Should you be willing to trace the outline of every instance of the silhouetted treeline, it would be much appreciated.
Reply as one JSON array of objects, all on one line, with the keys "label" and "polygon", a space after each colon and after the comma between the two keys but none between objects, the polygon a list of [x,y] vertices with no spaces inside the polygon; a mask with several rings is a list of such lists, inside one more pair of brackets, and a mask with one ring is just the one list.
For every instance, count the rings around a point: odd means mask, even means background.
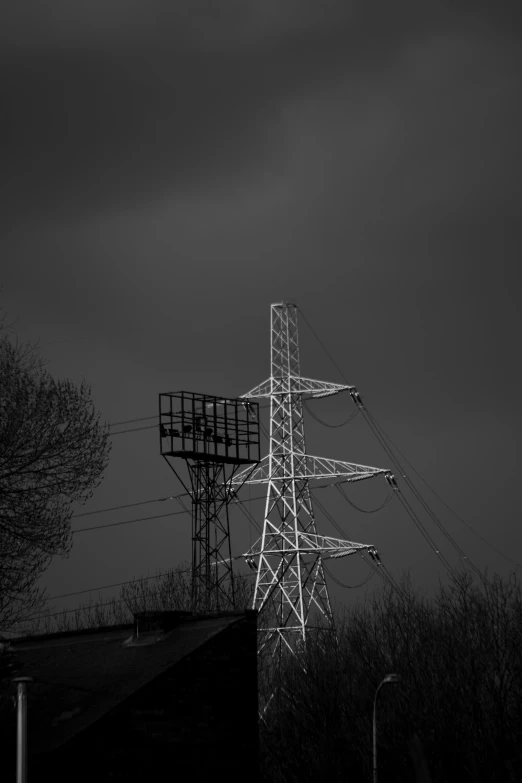
[{"label": "silhouetted treeline", "polygon": [[[147,611],[180,610],[199,610],[192,603],[191,571],[189,563],[182,563],[159,577],[142,577],[123,585],[120,590],[119,599],[114,597],[104,600],[92,601],[79,607],[73,611],[47,612],[37,615],[21,629],[21,635],[28,634],[77,631],[81,629],[105,627],[133,622],[134,613]],[[219,604],[214,594],[210,607],[205,603],[205,610],[216,611],[226,611],[230,610],[243,611],[251,606],[253,585],[253,579],[248,575],[235,574],[233,588],[230,582],[223,584],[219,597]]]},{"label": "silhouetted treeline", "polygon": [[294,781],[371,781],[373,700],[376,688],[387,673],[400,674],[401,684],[382,687],[377,704],[379,781],[474,781],[522,781],[522,587],[515,577],[475,581],[463,573],[429,599],[417,593],[405,577],[398,592],[386,588],[366,602],[346,611],[337,629],[337,641],[325,635],[310,640],[305,653],[284,658],[279,683],[262,722],[262,750],[264,783],[290,783]]}]

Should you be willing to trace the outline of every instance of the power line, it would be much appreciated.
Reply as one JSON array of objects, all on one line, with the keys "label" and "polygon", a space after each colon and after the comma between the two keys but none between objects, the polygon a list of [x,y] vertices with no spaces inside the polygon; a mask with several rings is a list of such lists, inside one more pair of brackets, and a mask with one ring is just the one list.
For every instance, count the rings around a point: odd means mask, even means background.
[{"label": "power line", "polygon": [[[153,420],[153,419],[157,420],[159,415],[157,412],[155,415],[147,417],[141,417],[123,421],[115,422],[111,422],[107,424],[110,428],[118,426],[123,426],[129,424],[146,421]],[[261,410],[269,407],[269,404],[262,404],[258,407]],[[151,425],[150,429],[154,427],[158,425]],[[133,431],[132,429],[128,431]]]},{"label": "power line", "polygon": [[362,582],[357,585],[349,585],[343,582],[336,578],[328,567],[326,563],[323,562],[323,566],[328,575],[335,583],[344,588],[349,589],[354,589],[359,588],[363,586],[369,582],[375,575],[376,571],[371,569],[368,575]]},{"label": "power line", "polygon": [[[252,527],[253,526],[259,534],[260,536],[262,532],[257,522],[251,513],[249,509],[246,508],[244,501],[240,501],[237,497],[233,502],[237,505],[246,517]],[[248,502],[257,498],[250,499],[250,497]]]},{"label": "power line", "polygon": [[[183,508],[182,510],[169,512],[164,514],[132,519],[113,523],[109,523],[77,529],[72,531],[73,534],[89,531],[124,525],[139,522],[183,514],[190,513],[190,509]],[[179,500],[189,493],[184,493],[179,496],[173,496],[173,499]],[[251,501],[264,499],[264,496],[259,496],[250,499],[253,500]],[[241,506],[243,502],[236,498],[233,502]]]},{"label": "power line", "polygon": [[346,495],[344,490],[339,483],[335,485],[335,486],[344,499],[356,510],[362,513],[376,513],[381,510],[386,506],[393,496],[393,490],[390,491],[385,499],[377,508],[373,509],[364,509],[358,506]]},{"label": "power line", "polygon": [[381,432],[387,439],[404,460],[433,494],[454,516],[476,536],[492,549],[518,567],[522,567],[522,565],[510,557],[494,546],[486,539],[477,532],[471,525],[461,518],[423,477],[385,432],[380,424],[379,424],[374,420]]},{"label": "power line", "polygon": [[309,322],[301,308],[298,305],[298,309],[303,319],[310,329],[318,342],[326,354],[341,376],[347,385],[350,385],[347,379],[331,355],[322,342]]},{"label": "power line", "polygon": [[[401,594],[401,590],[398,586],[390,573],[381,562],[377,567],[373,562],[366,559],[363,554],[360,554],[361,558],[373,569],[377,572],[382,579],[391,589],[395,590]],[[318,506],[326,517],[340,534],[344,536],[345,532],[336,522],[332,515],[328,511],[322,503],[313,495],[313,503]],[[351,587],[348,585],[344,585],[332,575],[333,580],[344,587]],[[339,486],[337,485],[343,482],[336,482],[334,486]]]},{"label": "power line", "polygon": [[[49,613],[42,615],[37,615],[31,616],[25,619],[25,621],[36,620],[41,620],[54,617],[61,616],[65,614],[69,614],[75,612],[87,611],[90,607],[81,606],[70,609],[64,609],[57,612]],[[122,603],[125,599],[120,598],[109,602],[113,605]]]},{"label": "power line", "polygon": [[125,525],[143,521],[151,520],[189,513],[186,509],[179,511],[174,511],[159,515],[150,516],[142,518],[137,518],[130,520],[123,521],[88,527],[77,529],[72,531],[73,535],[77,533],[84,532],[106,528]]},{"label": "power line", "polygon": [[[127,524],[140,521],[145,521],[149,519],[155,519],[164,517],[189,513],[191,509],[182,509],[182,510],[160,515],[158,515],[102,525],[89,528],[80,529],[72,532],[83,532],[87,530],[93,530],[102,528]],[[260,533],[261,531],[255,519],[244,506],[246,501],[242,501],[236,496],[232,502],[240,507],[251,523]],[[339,527],[333,518],[320,502],[314,496],[314,501],[321,509],[340,533],[344,536],[344,531]],[[74,593],[70,593],[58,596],[54,596],[46,600],[52,600],[97,590],[105,589],[105,587],[97,587],[87,589]],[[177,499],[186,496],[187,492],[178,496],[174,496],[164,499]],[[332,484],[323,484],[315,487],[315,489],[326,488]],[[265,495],[252,498],[248,500],[265,500]],[[147,577],[146,579],[159,578],[157,577]],[[109,585],[108,587],[119,586],[117,585]],[[233,559],[241,558],[241,555]],[[185,573],[185,571],[181,571],[178,573]],[[140,579],[129,581],[140,581]],[[143,501],[146,502],[155,502],[153,501]],[[120,583],[126,584],[131,582]]]},{"label": "power line", "polygon": [[[73,534],[80,532],[102,529],[104,528],[129,524],[136,522],[145,521],[149,519],[155,519],[185,513],[190,513],[190,509],[185,509],[182,511],[171,512],[164,514],[151,516],[129,520],[77,529],[72,531]],[[170,500],[176,500],[180,501],[183,497],[188,497],[190,493],[185,492],[178,495],[155,499],[148,501],[144,501],[112,507],[91,512],[86,512],[82,514],[73,515],[74,518],[113,511],[145,504]],[[252,501],[265,500],[266,495],[260,495],[248,499],[248,502]],[[239,504],[246,502],[240,500],[236,495],[232,502]],[[324,484],[322,485],[317,485],[315,489],[325,488],[333,484]]]},{"label": "power line", "polygon": [[110,427],[121,426],[132,423],[140,422],[159,418],[157,413],[155,416],[153,416],[138,418],[117,422],[113,422],[109,424]]},{"label": "power line", "polygon": [[[407,475],[405,470],[386,442],[387,436],[374,418],[361,402],[361,410],[368,424],[383,447],[409,488],[422,506],[439,529],[456,550],[461,558],[470,565],[470,566],[481,579],[485,578],[471,560],[466,556],[464,552],[444,526],[420,494],[411,480]],[[405,498],[399,493],[399,498],[404,505]],[[437,554],[441,555],[436,549]]]},{"label": "power line", "polygon": [[[399,490],[397,494],[400,501],[410,517],[432,549],[435,554],[441,559],[449,572],[454,576],[456,575],[453,568],[439,550],[437,546],[404,496]],[[361,401],[360,408],[370,428],[394,465],[406,482],[411,490],[412,488],[403,468],[375,425],[371,416]],[[443,531],[450,540],[451,538],[443,528]],[[414,487],[412,492],[417,496]],[[442,525],[437,522],[441,528]],[[457,545],[453,542],[456,547]]]},{"label": "power line", "polygon": [[112,432],[110,433],[111,437],[117,435],[134,432],[152,429],[157,429],[157,425],[151,425],[143,427],[142,427],[124,430],[117,432]]},{"label": "power line", "polygon": [[173,500],[188,494],[183,492],[182,495],[165,497],[121,505],[93,511],[85,512],[78,514],[73,514],[71,518],[76,518],[103,513],[109,512],[126,508],[135,507],[141,505],[150,504],[156,502],[162,502],[168,500]]},{"label": "power line", "polygon": [[[169,571],[160,574],[148,577],[142,577],[135,579],[92,588],[85,589],[65,594],[63,594],[49,597],[45,600],[50,601],[75,596],[96,591],[119,587],[137,582],[148,581],[152,579],[160,578],[169,574],[171,572]],[[185,570],[175,572],[178,573],[187,573],[192,569],[185,569]]]},{"label": "power line", "polygon": [[[161,574],[148,577],[143,577],[118,583],[114,583],[50,597],[45,600],[50,601],[85,594],[130,584],[164,577],[170,573],[170,571]],[[84,528],[73,531],[73,533],[82,532],[127,524],[189,513],[191,509],[183,509],[174,512],[119,522]],[[249,521],[260,534],[260,529],[251,513],[244,506],[245,501],[241,501],[236,495],[233,501],[245,515]],[[87,513],[101,513],[101,511],[109,511],[136,505],[172,499],[178,500],[187,496],[187,493],[154,500],[114,507],[96,512]],[[341,534],[344,535],[344,531],[338,525],[323,505],[315,496],[314,501]],[[28,620],[55,616],[76,611],[81,611],[83,607],[78,607],[74,609],[64,610],[56,613],[29,617]],[[329,483],[316,486],[315,489],[325,488],[333,485]],[[265,500],[265,495],[252,498],[248,500]],[[182,570],[175,573],[188,573],[191,569]],[[241,559],[244,555],[240,555],[233,558],[234,560]],[[338,483],[344,482],[334,482],[335,487]],[[365,560],[370,565],[374,565]]]},{"label": "power line", "polygon": [[346,426],[349,423],[358,415],[359,411],[358,409],[353,413],[344,421],[338,424],[332,424],[324,421],[317,416],[314,411],[310,408],[304,399],[303,404],[307,411],[314,420],[324,426],[331,428],[338,428]]},{"label": "power line", "polygon": [[[191,573],[192,569],[184,569],[182,570],[172,569],[166,572],[152,576],[146,577],[140,577],[135,579],[92,588],[61,595],[49,597],[47,601],[57,600],[62,598],[75,596],[79,595],[127,585],[162,578],[172,573],[179,574]],[[35,615],[26,618],[26,621],[33,620],[39,620],[71,613],[85,611],[91,608],[91,604],[87,606],[81,606],[70,609],[64,609],[57,612]],[[113,605],[121,603],[128,599],[123,598],[117,599],[109,599],[102,606],[110,604]],[[248,579],[256,575],[251,572],[242,576]],[[243,555],[232,558],[232,560],[242,559]],[[93,606],[100,606],[100,603]]]},{"label": "power line", "polygon": [[[448,532],[422,497],[406,474],[405,470],[400,464],[386,442],[385,437],[391,444],[392,442],[373,418],[362,403],[358,403],[358,408],[362,413],[373,432],[392,461],[396,466],[409,487],[417,499],[443,534],[450,542],[458,552],[461,558],[466,561],[481,578],[483,578],[478,568],[466,556],[461,548]],[[342,371],[318,336],[313,328],[300,308],[299,309],[301,315],[326,354],[346,383],[348,382]],[[422,529],[424,537],[431,541],[433,541],[414,513],[410,506],[408,512],[419,529]],[[451,573],[455,573],[449,564],[436,548],[434,542],[432,542],[435,553],[441,557],[449,569]],[[404,505],[404,498],[399,498]]]}]

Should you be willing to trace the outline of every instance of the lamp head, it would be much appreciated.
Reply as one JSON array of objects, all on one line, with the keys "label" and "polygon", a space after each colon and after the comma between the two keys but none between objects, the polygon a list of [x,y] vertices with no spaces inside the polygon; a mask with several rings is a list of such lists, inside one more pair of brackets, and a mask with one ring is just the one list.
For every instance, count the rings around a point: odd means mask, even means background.
[{"label": "lamp head", "polygon": [[389,674],[388,676],[387,674],[383,680],[383,683],[396,683],[400,682],[400,676],[396,674]]}]

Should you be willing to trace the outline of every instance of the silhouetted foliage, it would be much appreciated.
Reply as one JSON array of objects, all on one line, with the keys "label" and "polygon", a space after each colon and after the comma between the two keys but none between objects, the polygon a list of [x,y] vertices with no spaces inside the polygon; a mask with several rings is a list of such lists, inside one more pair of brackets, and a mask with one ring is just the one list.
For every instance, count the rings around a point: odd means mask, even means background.
[{"label": "silhouetted foliage", "polygon": [[36,582],[56,554],[66,555],[71,545],[70,522],[73,502],[85,502],[99,483],[109,457],[108,429],[101,426],[86,383],[76,386],[70,381],[56,381],[45,369],[34,346],[16,344],[6,332],[0,336],[0,628],[6,630],[31,615],[42,604],[43,592],[37,588]]},{"label": "silhouetted foliage", "polygon": [[440,587],[431,600],[416,594],[407,578],[403,579],[400,594],[385,588],[368,602],[348,610],[339,625],[337,642],[324,646],[324,639],[311,640],[304,654],[286,657],[279,676],[279,685],[262,721],[262,745],[265,782],[278,783],[297,781],[371,781],[373,699],[376,688],[387,673],[399,673],[401,684],[385,687],[380,692],[377,711],[380,781],[414,781],[425,763],[433,781],[522,781],[522,594],[520,582],[513,576],[506,580],[496,575],[490,582],[477,583],[463,573],[447,587]]},{"label": "silhouetted foliage", "polygon": [[[191,571],[188,563],[182,563],[161,576],[152,578],[144,577],[121,587],[119,597],[96,601],[80,607],[72,612],[64,611],[51,617],[42,616],[41,620],[33,622],[30,633],[47,633],[57,631],[70,631],[130,623],[135,613],[149,611],[179,610],[192,611]],[[251,607],[253,582],[251,577],[236,574],[234,580],[234,599],[233,603],[229,584],[224,586],[224,606],[210,606],[210,611],[230,610],[243,611]],[[227,591],[230,599],[226,602]]]}]

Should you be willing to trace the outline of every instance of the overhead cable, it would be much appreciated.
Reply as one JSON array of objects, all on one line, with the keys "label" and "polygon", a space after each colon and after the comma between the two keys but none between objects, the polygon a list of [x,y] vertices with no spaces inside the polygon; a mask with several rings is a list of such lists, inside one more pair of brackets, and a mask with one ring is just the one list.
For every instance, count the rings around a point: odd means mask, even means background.
[{"label": "overhead cable", "polygon": [[[359,395],[359,406],[368,424],[394,464],[408,487],[421,505],[442,533],[458,553],[464,564],[468,564],[481,579],[485,578],[474,564],[465,554],[460,546],[446,529],[419,492],[411,480],[386,440],[387,436],[372,415],[362,403]],[[436,550],[437,554],[441,553]]]},{"label": "overhead cable", "polygon": [[338,482],[335,486],[343,498],[356,510],[362,513],[376,513],[384,508],[389,502],[394,495],[393,491],[390,491],[385,499],[377,508],[373,509],[364,509],[356,505],[346,494],[344,490],[341,486],[342,482]]},{"label": "overhead cable", "polygon": [[381,432],[409,466],[416,474],[425,485],[433,494],[450,512],[459,521],[477,537],[497,553],[511,562],[518,567],[522,567],[522,565],[510,557],[494,546],[474,529],[473,526],[468,523],[457,514],[449,505],[423,477],[392,440],[385,432],[380,424],[372,417]]},{"label": "overhead cable", "polygon": [[349,423],[358,415],[359,411],[358,409],[353,413],[344,421],[340,423],[336,424],[332,424],[324,421],[317,416],[314,411],[310,408],[305,400],[303,400],[303,404],[305,408],[311,417],[317,422],[324,426],[331,428],[338,428],[346,426]]},{"label": "overhead cable", "polygon": [[153,520],[187,513],[187,510],[184,509],[180,511],[174,511],[163,514],[128,520],[100,525],[76,529],[72,531],[73,535],[78,533],[125,525],[149,520]]},{"label": "overhead cable", "polygon": [[156,424],[154,425],[150,425],[143,427],[136,428],[124,430],[116,432],[111,432],[110,435],[111,437],[117,435],[123,434],[140,431],[152,429],[157,429],[157,425]]},{"label": "overhead cable", "polygon": [[299,306],[297,307],[303,319],[310,329],[318,342],[326,354],[341,376],[347,385],[349,385],[348,381],[339,367],[318,336],[306,317],[302,310]]},{"label": "overhead cable", "polygon": [[323,566],[328,575],[335,583],[344,588],[349,589],[354,589],[359,588],[363,586],[369,582],[375,575],[376,571],[371,569],[367,577],[360,583],[356,585],[349,585],[344,583],[334,576],[330,569],[328,568],[327,564],[323,562]]},{"label": "overhead cable", "polygon": [[77,518],[90,515],[94,515],[137,506],[177,499],[182,496],[184,496],[188,493],[182,493],[182,495],[174,496],[170,496],[143,501],[106,508],[93,511],[78,513],[80,514],[73,514],[71,518]]},{"label": "overhead cable", "polygon": [[147,417],[138,418],[117,422],[111,422],[109,425],[110,427],[121,426],[132,423],[140,422],[159,418],[157,413],[156,415]]}]

